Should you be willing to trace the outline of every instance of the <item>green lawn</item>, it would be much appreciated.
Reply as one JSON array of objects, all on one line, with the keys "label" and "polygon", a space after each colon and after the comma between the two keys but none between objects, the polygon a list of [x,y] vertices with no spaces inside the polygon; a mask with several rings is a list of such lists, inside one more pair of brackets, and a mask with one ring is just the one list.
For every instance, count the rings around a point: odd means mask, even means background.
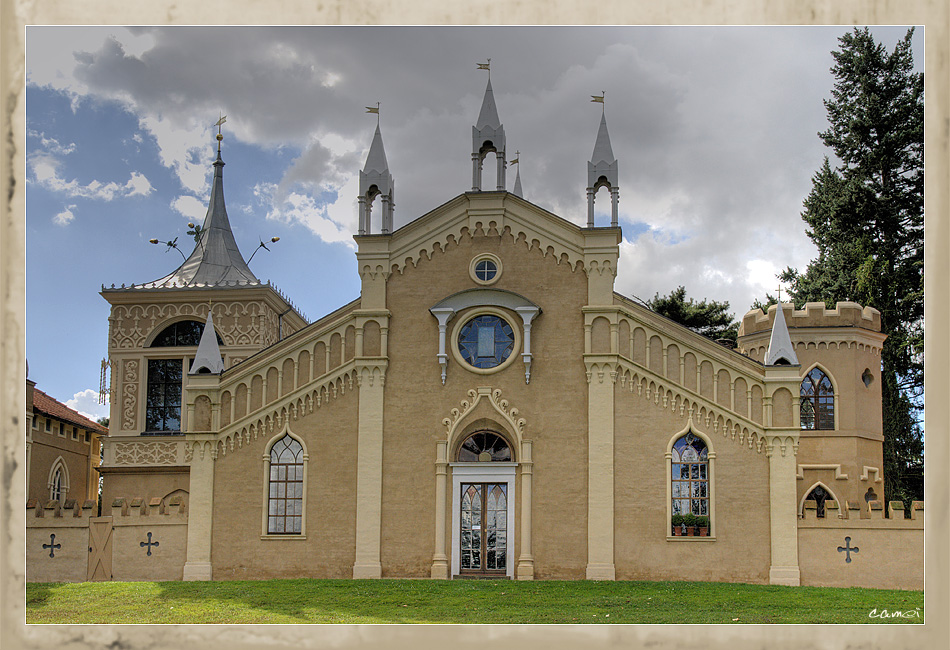
[{"label": "green lawn", "polygon": [[[428,580],[321,580],[301,579],[271,581],[94,583],[62,584],[29,583],[26,591],[27,623],[536,623],[872,623],[923,623],[923,592],[850,588],[785,587],[762,585],[688,582],[497,581],[481,580],[432,581]],[[919,618],[868,618],[876,610],[920,612]]]}]

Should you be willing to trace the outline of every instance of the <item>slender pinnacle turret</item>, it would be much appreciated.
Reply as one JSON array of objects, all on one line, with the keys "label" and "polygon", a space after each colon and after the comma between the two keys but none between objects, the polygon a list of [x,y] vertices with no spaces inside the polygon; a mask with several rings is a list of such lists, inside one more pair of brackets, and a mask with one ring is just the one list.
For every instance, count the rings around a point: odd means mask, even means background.
[{"label": "slender pinnacle turret", "polygon": [[363,169],[360,173],[359,186],[359,235],[371,234],[371,219],[372,203],[377,196],[381,196],[382,207],[381,234],[388,234],[392,231],[394,202],[394,182],[390,172],[381,133],[379,122],[376,129]]},{"label": "slender pinnacle turret", "polygon": [[494,152],[496,157],[496,191],[506,191],[506,164],[505,153],[506,141],[504,128],[499,118],[490,79],[489,77],[476,125],[472,127],[473,147],[472,151],[473,173],[473,191],[481,191],[481,181],[482,167],[485,156],[490,152]]},{"label": "slender pinnacle turret", "polygon": [[591,159],[588,163],[588,185],[587,189],[588,205],[588,227],[594,227],[594,200],[597,190],[601,187],[607,187],[611,197],[611,226],[615,228],[618,224],[618,203],[619,199],[618,170],[617,161],[613,154],[606,122],[605,112],[603,111]]}]

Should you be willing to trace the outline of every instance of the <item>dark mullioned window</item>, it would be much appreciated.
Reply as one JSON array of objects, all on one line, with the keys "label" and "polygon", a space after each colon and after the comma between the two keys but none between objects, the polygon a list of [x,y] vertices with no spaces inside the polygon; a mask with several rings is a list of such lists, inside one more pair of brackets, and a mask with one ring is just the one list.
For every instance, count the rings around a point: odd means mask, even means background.
[{"label": "dark mullioned window", "polygon": [[686,515],[709,516],[708,450],[703,440],[690,432],[677,440],[673,445],[672,454],[671,490],[672,494],[672,514],[677,515]]},{"label": "dark mullioned window", "polygon": [[148,364],[148,380],[146,402],[146,432],[179,432],[181,428],[181,410],[182,376],[183,367],[181,359],[149,359]]},{"label": "dark mullioned window", "polygon": [[300,534],[302,526],[303,476],[303,449],[299,442],[288,434],[275,442],[271,449],[270,456],[269,494],[268,503],[268,534]]},{"label": "dark mullioned window", "polygon": [[[162,347],[195,346],[199,344],[204,327],[204,323],[193,320],[175,322],[167,327],[155,338],[150,347]],[[217,337],[219,345],[223,345],[219,335]]]},{"label": "dark mullioned window", "polygon": [[800,396],[800,425],[802,430],[834,430],[834,390],[832,384],[826,374],[816,367],[809,372],[801,383]]}]

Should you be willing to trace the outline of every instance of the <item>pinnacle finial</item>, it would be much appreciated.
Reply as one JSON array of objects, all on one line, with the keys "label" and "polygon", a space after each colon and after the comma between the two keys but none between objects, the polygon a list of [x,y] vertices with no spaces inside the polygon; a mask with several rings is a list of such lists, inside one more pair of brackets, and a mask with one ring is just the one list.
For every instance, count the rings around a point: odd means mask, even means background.
[{"label": "pinnacle finial", "polygon": [[220,116],[218,121],[213,125],[218,127],[218,132],[216,136],[216,140],[218,141],[218,153],[220,158],[221,146],[221,141],[223,140],[223,136],[221,132],[221,125],[226,122],[226,116],[219,113]]}]

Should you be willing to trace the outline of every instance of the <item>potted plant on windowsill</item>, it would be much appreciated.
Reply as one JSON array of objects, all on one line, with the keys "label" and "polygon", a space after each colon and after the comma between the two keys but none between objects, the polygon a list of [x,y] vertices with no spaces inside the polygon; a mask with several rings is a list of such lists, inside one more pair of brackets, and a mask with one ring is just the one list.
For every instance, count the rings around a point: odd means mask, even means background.
[{"label": "potted plant on windowsill", "polygon": [[709,524],[709,520],[708,516],[696,516],[696,525],[699,529],[699,536],[708,536]]},{"label": "potted plant on windowsill", "polygon": [[696,515],[690,514],[685,514],[683,522],[687,529],[689,536],[695,536],[696,534],[695,528],[697,519]]},{"label": "potted plant on windowsill", "polygon": [[684,515],[676,514],[671,517],[671,522],[674,536],[683,536],[683,531]]}]

